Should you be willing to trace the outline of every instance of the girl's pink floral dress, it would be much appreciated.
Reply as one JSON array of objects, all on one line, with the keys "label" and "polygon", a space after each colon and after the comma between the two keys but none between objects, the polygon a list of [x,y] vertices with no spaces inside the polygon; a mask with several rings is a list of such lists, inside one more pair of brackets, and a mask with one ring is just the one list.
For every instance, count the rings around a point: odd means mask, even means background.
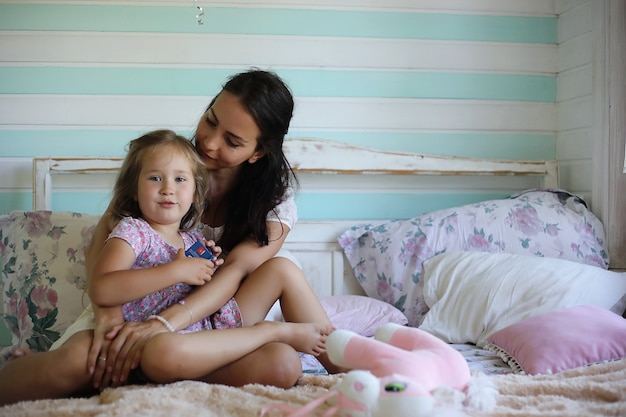
[{"label": "girl's pink floral dress", "polygon": [[[165,242],[157,232],[153,229],[142,219],[131,218],[127,217],[121,220],[108,237],[124,239],[133,249],[136,255],[136,260],[132,268],[137,269],[147,268],[173,261],[179,249]],[[143,322],[151,315],[157,314],[173,304],[177,303],[193,290],[193,286],[183,283],[178,283],[123,305],[122,309],[125,321]],[[236,302],[233,298],[212,315],[204,318],[182,330],[178,333],[188,333],[201,330],[242,327],[241,313]],[[189,248],[195,241],[203,237],[197,229],[189,232],[180,232],[185,244],[185,249]]]}]

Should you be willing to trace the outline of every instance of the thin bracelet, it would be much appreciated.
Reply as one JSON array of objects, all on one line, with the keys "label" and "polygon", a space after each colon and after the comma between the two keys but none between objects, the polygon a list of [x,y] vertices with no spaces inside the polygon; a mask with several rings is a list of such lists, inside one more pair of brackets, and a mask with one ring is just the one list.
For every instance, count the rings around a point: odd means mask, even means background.
[{"label": "thin bracelet", "polygon": [[159,315],[151,315],[146,319],[148,320],[152,320],[152,319],[160,321],[170,332],[175,332],[175,330],[173,326],[163,317]]},{"label": "thin bracelet", "polygon": [[193,313],[191,309],[186,305],[185,300],[181,300],[177,303],[179,304],[185,308],[188,312],[190,317],[188,326],[194,323],[193,318]]}]

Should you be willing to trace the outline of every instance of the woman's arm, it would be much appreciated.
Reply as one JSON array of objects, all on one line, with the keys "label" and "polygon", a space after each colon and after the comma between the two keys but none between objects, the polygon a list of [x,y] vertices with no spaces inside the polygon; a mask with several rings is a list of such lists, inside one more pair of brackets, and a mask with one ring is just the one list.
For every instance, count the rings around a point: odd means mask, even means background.
[{"label": "woman's arm", "polygon": [[[91,348],[88,355],[87,362],[87,368],[89,372],[93,374],[94,385],[96,388],[102,386],[105,370],[105,361],[98,361],[98,357],[102,355],[106,356],[110,342],[105,336],[110,333],[118,326],[124,323],[121,306],[111,307],[101,307],[92,301],[92,307],[94,311],[95,321],[94,335]],[[85,250],[85,268],[87,284],[89,288],[94,266],[104,246],[106,240],[113,228],[114,224],[107,210],[100,219],[97,224],[91,239]]]}]

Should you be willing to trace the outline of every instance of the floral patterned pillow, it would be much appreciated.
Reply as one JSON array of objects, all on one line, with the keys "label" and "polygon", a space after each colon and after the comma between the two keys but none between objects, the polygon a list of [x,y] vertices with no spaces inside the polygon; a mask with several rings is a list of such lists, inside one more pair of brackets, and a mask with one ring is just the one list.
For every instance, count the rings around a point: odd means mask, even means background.
[{"label": "floral patterned pillow", "polygon": [[419,326],[428,310],[423,295],[422,262],[440,253],[456,251],[504,252],[565,259],[608,269],[609,261],[603,225],[581,198],[563,190],[555,189],[532,189],[513,195],[506,199],[494,200],[426,213],[410,219],[357,225],[344,232],[338,241],[351,265],[357,279],[367,295],[390,303],[403,312],[408,319],[411,326]]},{"label": "floral patterned pillow", "polygon": [[2,275],[3,317],[12,337],[12,345],[3,352],[5,357],[8,352],[17,346],[23,346],[35,351],[45,351],[58,339],[65,330],[80,314],[89,301],[85,291],[84,250],[92,235],[99,217],[77,213],[41,211],[15,211],[0,216],[0,247],[2,259]]}]

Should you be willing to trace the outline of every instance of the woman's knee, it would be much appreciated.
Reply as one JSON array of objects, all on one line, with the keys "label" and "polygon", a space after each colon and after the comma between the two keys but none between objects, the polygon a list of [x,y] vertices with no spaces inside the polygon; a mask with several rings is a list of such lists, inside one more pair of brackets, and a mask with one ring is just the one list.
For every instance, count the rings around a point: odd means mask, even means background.
[{"label": "woman's knee", "polygon": [[269,277],[273,280],[279,279],[288,284],[295,284],[307,282],[306,277],[301,268],[288,258],[279,257],[275,257],[269,259],[260,267],[254,272]]}]

